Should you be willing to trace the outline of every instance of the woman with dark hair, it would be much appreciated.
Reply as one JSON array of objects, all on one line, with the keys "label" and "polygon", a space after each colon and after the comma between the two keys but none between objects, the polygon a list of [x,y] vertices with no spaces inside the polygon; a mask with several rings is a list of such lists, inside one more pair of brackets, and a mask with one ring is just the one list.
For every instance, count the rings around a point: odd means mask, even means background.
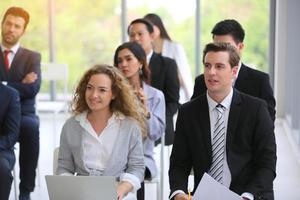
[{"label": "woman with dark hair", "polygon": [[178,68],[178,74],[180,82],[180,103],[185,103],[183,102],[189,101],[192,94],[193,86],[193,82],[191,73],[190,69],[185,52],[183,48],[179,43],[172,41],[169,35],[166,30],[164,25],[161,19],[158,15],[153,13],[148,14],[143,17],[153,24],[154,32],[154,51],[162,55],[173,59],[176,61]]},{"label": "woman with dark hair", "polygon": [[61,135],[58,162],[57,174],[62,175],[71,175],[75,174],[89,176],[116,176],[120,181],[117,187],[118,200],[124,199],[136,200],[136,196],[135,192],[139,189],[144,177],[144,172],[145,168],[144,164],[142,144],[142,134],[145,133],[146,127],[145,118],[140,113],[139,103],[130,86],[126,79],[118,69],[112,66],[102,65],[96,65],[87,71],[80,80],[75,92],[72,103],[72,111],[74,115],[64,124]]},{"label": "woman with dark hair", "polygon": [[[149,85],[150,81],[149,74],[150,72],[146,60],[146,55],[144,50],[138,43],[134,42],[128,42],[121,45],[116,49],[114,57],[114,65],[120,69],[128,80],[131,85],[134,92],[140,101],[143,112],[147,119],[147,136],[143,143],[144,151],[144,157],[146,169],[145,170],[145,177],[143,178],[150,180],[157,175],[157,167],[155,161],[153,157],[154,142],[160,138],[163,134],[165,130],[165,101],[163,93],[159,90],[154,88]],[[138,190],[138,200],[144,200],[144,185],[142,182],[142,186],[140,190]]]}]

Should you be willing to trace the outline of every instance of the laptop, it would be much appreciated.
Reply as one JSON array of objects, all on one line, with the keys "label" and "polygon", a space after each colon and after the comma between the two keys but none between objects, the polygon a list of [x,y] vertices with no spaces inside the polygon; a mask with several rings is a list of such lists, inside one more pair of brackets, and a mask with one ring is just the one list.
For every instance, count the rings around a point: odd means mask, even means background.
[{"label": "laptop", "polygon": [[117,186],[116,177],[110,176],[64,176],[50,175],[46,175],[45,177],[49,196],[50,200],[117,200],[117,195],[116,188]]}]

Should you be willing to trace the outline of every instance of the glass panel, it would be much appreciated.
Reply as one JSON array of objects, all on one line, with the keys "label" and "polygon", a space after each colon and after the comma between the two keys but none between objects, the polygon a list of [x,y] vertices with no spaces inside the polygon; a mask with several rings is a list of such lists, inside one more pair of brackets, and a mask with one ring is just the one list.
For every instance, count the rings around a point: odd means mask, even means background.
[{"label": "glass panel", "polygon": [[245,31],[245,38],[244,42],[245,46],[242,57],[242,61],[247,64],[253,67],[263,71],[268,72],[268,58],[269,36],[269,0],[217,0],[213,1],[207,0],[201,0],[201,35],[202,47],[207,43],[211,41],[212,39],[211,31],[214,25],[218,22],[225,19],[234,19],[238,21],[243,27]]},{"label": "glass panel", "polygon": [[[116,47],[121,41],[120,8],[121,4],[121,0],[112,0],[108,1],[104,0],[77,1],[69,0],[54,0],[54,40],[55,46],[56,62],[68,64],[69,68],[69,88],[72,88],[87,68],[97,63],[113,64],[113,54]],[[14,1],[0,1],[0,11],[3,16],[6,9],[11,6],[19,6],[24,8],[30,13],[31,18],[25,34],[21,41],[21,45],[39,52],[42,54],[42,62],[49,62],[48,31],[48,0],[41,1],[31,0],[16,0]],[[48,90],[49,86],[43,82],[42,91]]]},{"label": "glass panel", "polygon": [[158,14],[161,18],[168,33],[172,40],[176,41],[182,45],[186,53],[192,74],[194,73],[195,59],[194,55],[195,43],[195,21],[194,19],[196,2],[191,0],[187,1],[177,0],[163,0],[165,1],[157,0],[128,0],[128,24],[134,19],[143,17],[146,13],[154,13]]},{"label": "glass panel", "polygon": [[121,31],[120,18],[118,14],[120,9],[120,0],[112,0],[108,1],[104,0],[76,1],[72,0],[56,0],[55,21],[55,34],[56,48],[57,62],[69,64],[69,83],[72,83],[72,87],[76,83],[86,69],[96,64],[102,63],[109,64],[113,64],[113,54],[116,47],[121,41]]}]

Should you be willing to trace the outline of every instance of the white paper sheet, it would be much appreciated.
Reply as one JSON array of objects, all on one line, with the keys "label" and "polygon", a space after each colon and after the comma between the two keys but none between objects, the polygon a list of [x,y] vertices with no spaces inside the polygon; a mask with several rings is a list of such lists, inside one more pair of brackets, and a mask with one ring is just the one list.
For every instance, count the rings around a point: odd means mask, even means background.
[{"label": "white paper sheet", "polygon": [[240,200],[243,198],[242,197],[228,189],[228,188],[218,182],[212,178],[209,174],[205,173],[202,178],[192,198],[192,200]]}]

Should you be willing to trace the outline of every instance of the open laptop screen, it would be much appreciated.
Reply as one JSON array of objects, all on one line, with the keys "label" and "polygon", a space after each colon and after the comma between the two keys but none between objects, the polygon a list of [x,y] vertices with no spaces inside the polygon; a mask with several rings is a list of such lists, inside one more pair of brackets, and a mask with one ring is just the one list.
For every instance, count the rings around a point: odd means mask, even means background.
[{"label": "open laptop screen", "polygon": [[112,176],[67,176],[45,175],[47,187],[50,200],[109,200],[113,200],[117,199],[117,194],[116,189],[117,185],[116,178]]}]

